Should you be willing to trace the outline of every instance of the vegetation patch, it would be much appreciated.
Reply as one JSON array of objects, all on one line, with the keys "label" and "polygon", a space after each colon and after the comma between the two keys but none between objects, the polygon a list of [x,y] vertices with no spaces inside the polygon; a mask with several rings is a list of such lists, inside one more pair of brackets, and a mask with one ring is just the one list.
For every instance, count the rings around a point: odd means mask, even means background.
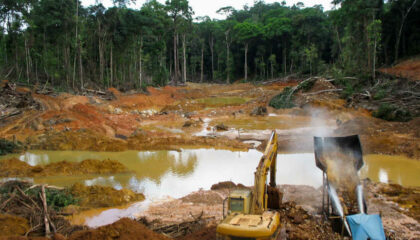
[{"label": "vegetation patch", "polygon": [[[33,186],[26,182],[15,181],[11,181],[3,184],[0,188],[0,199],[7,199],[11,194],[15,194],[19,192],[20,194],[24,193],[31,198],[36,199],[40,196],[41,192],[41,186]],[[46,199],[47,205],[57,211],[69,205],[77,204],[76,200],[70,192],[66,189],[45,188]]]},{"label": "vegetation patch", "polygon": [[6,139],[0,139],[0,155],[4,155],[15,152],[20,149],[21,149],[21,145],[19,143],[15,143]]},{"label": "vegetation patch", "polygon": [[295,106],[295,105],[293,102],[293,89],[290,87],[286,87],[282,92],[274,97],[270,100],[269,105],[270,106],[274,108],[279,109],[291,108]]},{"label": "vegetation patch", "polygon": [[396,106],[389,104],[382,104],[376,112],[375,110],[372,114],[374,117],[382,119],[389,121],[399,121],[404,122],[409,121],[413,118],[412,117],[411,113],[403,108],[400,108]]}]

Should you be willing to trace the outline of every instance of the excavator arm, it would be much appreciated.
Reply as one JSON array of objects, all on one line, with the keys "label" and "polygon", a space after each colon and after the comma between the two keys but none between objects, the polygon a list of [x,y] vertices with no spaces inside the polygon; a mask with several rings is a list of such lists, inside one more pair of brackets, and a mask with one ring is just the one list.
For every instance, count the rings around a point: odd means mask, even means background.
[{"label": "excavator arm", "polygon": [[[270,181],[269,186],[274,190],[276,186],[276,165],[278,144],[277,139],[277,135],[275,131],[273,131],[265,149],[263,156],[262,156],[255,172],[254,189],[254,194],[252,203],[251,208],[252,213],[257,214],[261,214],[268,209],[267,203],[269,200],[268,192],[269,192],[268,188],[266,185],[268,171],[270,171]],[[279,192],[275,191],[277,195],[276,194],[276,198],[279,203]]]}]

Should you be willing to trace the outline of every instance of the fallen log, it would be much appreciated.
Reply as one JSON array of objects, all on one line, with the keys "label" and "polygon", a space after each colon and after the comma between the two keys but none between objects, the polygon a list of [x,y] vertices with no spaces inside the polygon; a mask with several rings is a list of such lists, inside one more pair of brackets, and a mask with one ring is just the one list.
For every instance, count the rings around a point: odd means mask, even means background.
[{"label": "fallen log", "polygon": [[15,111],[11,113],[0,117],[0,120],[3,120],[13,116],[20,115],[22,112],[18,110],[16,111]]},{"label": "fallen log", "polygon": [[84,91],[91,93],[93,93],[99,95],[106,95],[107,93],[103,91],[90,89],[84,89]]},{"label": "fallen log", "polygon": [[315,92],[303,94],[303,95],[307,96],[305,95],[315,95],[327,92],[336,92],[343,91],[343,89],[326,89],[328,90],[323,90]]},{"label": "fallen log", "polygon": [[45,236],[48,237],[49,237],[51,233],[50,231],[50,227],[48,217],[49,219],[48,214],[46,198],[45,187],[43,184],[41,187],[41,190],[42,194],[40,194],[40,197],[43,204],[44,210],[44,218],[45,232]]}]

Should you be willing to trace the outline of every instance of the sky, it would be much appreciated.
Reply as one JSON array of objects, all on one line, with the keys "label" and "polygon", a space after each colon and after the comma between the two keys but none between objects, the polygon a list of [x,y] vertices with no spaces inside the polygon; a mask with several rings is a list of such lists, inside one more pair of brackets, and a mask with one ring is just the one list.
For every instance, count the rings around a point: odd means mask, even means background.
[{"label": "sky", "polygon": [[[252,6],[255,0],[229,0],[231,1],[223,0],[189,0],[190,5],[195,13],[194,17],[203,16],[208,16],[212,18],[221,19],[225,18],[224,16],[216,13],[217,10],[223,7],[227,6],[231,6],[237,9],[242,9],[244,5]],[[322,4],[325,10],[330,10],[333,6],[331,3],[332,0],[286,0],[286,5],[290,6],[298,2],[303,2],[306,7],[311,7],[317,4]],[[96,1],[102,3],[106,7],[112,7],[112,0],[81,0],[82,4],[86,7],[96,3]],[[135,5],[130,5],[128,7],[137,9],[141,7],[147,0],[137,0]],[[281,1],[269,0],[265,0],[266,3],[283,2]],[[159,0],[159,2],[164,3],[166,0]]]}]

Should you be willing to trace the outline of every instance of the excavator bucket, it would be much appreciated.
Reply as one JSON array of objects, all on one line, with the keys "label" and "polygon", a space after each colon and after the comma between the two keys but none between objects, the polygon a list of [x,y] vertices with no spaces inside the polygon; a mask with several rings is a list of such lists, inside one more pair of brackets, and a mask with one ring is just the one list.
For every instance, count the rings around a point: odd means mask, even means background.
[{"label": "excavator bucket", "polygon": [[322,170],[322,171],[326,172],[326,163],[323,161],[325,156],[333,152],[339,152],[343,154],[350,155],[352,160],[354,161],[354,166],[358,172],[364,165],[362,149],[359,137],[357,134],[352,136],[340,137],[314,137],[314,147],[316,166]]}]

